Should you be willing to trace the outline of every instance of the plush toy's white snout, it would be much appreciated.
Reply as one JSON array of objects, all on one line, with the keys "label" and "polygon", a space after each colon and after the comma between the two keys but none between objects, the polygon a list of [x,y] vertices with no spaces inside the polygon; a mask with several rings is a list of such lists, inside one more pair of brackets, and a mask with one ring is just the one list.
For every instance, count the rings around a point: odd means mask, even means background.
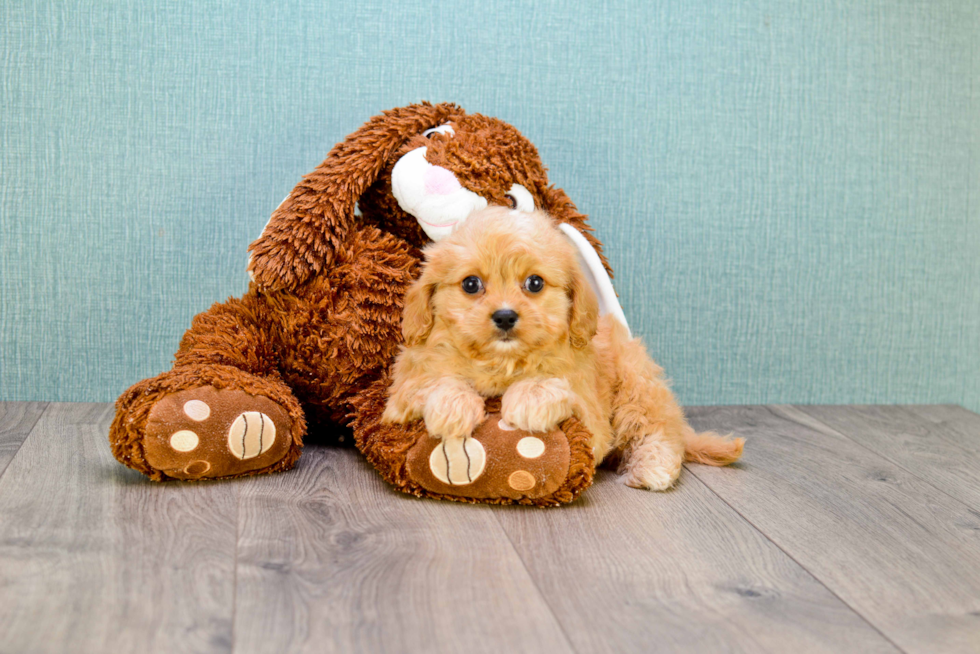
[{"label": "plush toy's white snout", "polygon": [[424,157],[428,148],[422,147],[411,151],[398,160],[392,171],[392,192],[402,209],[416,218],[428,237],[435,242],[452,233],[457,224],[465,220],[472,212],[485,208],[488,204],[486,199],[462,187],[453,173],[447,169],[429,164]]},{"label": "plush toy's white snout", "polygon": [[[409,152],[397,162],[392,171],[392,192],[403,210],[415,217],[429,238],[435,242],[447,236],[473,212],[484,208],[489,204],[485,198],[464,188],[452,172],[445,168],[429,164],[425,157],[428,148],[422,147]],[[517,211],[530,212],[535,209],[534,201],[529,191],[521,185],[514,183],[507,193]]]},{"label": "plush toy's white snout", "polygon": [[436,166],[428,166],[423,173],[424,189],[427,194],[446,195],[451,195],[462,188],[460,184],[453,173],[444,168]]},{"label": "plush toy's white snout", "polygon": [[[426,158],[427,148],[423,147],[411,151],[398,160],[392,171],[392,192],[402,209],[416,218],[426,235],[435,242],[447,236],[473,212],[484,208],[489,204],[485,198],[462,187],[453,172],[445,168],[429,164]],[[534,201],[529,191],[521,185],[514,184],[508,194],[517,210],[529,212],[534,210]],[[452,125],[446,124],[425,131],[423,135],[430,136],[436,133],[454,137]]]}]

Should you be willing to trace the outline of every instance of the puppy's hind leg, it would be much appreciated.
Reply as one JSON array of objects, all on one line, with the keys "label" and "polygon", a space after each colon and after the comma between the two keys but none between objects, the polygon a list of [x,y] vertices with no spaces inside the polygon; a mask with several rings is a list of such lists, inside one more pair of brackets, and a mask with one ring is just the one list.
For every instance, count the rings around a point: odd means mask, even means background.
[{"label": "puppy's hind leg", "polygon": [[658,491],[666,490],[671,487],[680,475],[683,461],[683,444],[678,448],[675,442],[665,438],[661,430],[641,437],[628,445],[623,454],[618,470],[624,483],[630,487]]},{"label": "puppy's hind leg", "polygon": [[685,435],[690,429],[665,380],[661,377],[662,369],[651,360],[639,340],[630,340],[623,334],[616,334],[612,340],[619,384],[615,394],[613,411],[614,447],[620,455],[619,471],[624,483],[632,487],[653,490],[665,490],[671,487],[680,475],[685,453]]}]

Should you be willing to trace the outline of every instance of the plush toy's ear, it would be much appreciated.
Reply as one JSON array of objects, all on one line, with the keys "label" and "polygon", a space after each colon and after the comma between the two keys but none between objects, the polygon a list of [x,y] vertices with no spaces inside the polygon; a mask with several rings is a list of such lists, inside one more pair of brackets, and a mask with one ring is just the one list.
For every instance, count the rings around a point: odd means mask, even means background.
[{"label": "plush toy's ear", "polygon": [[593,229],[586,221],[586,216],[580,213],[564,191],[553,186],[544,188],[541,192],[543,203],[542,209],[548,213],[556,222],[572,225],[585,237],[598,255],[603,266],[612,279],[613,272],[602,250],[602,245],[593,234]]},{"label": "plush toy's ear", "polygon": [[569,324],[570,341],[573,347],[580,349],[584,348],[596,334],[599,314],[599,301],[592,287],[582,270],[576,267],[568,290],[571,301]]},{"label": "plush toy's ear", "polygon": [[385,166],[407,140],[429,128],[440,125],[464,114],[460,108],[450,103],[434,105],[422,103],[388,111],[371,119],[362,127],[332,149],[325,161],[298,184],[286,199],[275,211],[260,237],[249,246],[251,254],[249,272],[255,282],[265,289],[274,290],[295,288],[332,263],[338,248],[342,248],[353,226],[355,204],[363,193],[374,183]]},{"label": "plush toy's ear", "polygon": [[404,308],[402,320],[402,330],[406,345],[410,347],[424,343],[428,337],[434,323],[434,316],[431,301],[437,286],[437,281],[427,265],[421,277],[409,288],[404,299]]}]

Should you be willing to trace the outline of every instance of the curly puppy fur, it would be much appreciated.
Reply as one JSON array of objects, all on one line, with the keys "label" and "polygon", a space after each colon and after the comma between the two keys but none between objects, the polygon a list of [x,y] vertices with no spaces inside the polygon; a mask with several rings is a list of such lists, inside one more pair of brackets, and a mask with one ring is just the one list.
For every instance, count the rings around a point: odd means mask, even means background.
[{"label": "curly puppy fur", "polygon": [[574,414],[591,433],[596,462],[615,458],[627,486],[663,491],[677,481],[684,459],[715,465],[731,464],[741,456],[744,439],[727,440],[712,434],[695,434],[662,376],[662,369],[650,359],[639,339],[630,339],[626,328],[611,316],[598,317],[598,303],[578,264],[576,251],[544,212],[522,214],[495,206],[474,214],[453,235],[427,248],[423,273],[406,295],[403,331],[407,345],[396,359],[390,396],[382,421],[405,424],[422,417],[430,434],[443,439],[467,438],[484,419],[484,398],[502,394],[502,419],[521,430],[548,431]]}]

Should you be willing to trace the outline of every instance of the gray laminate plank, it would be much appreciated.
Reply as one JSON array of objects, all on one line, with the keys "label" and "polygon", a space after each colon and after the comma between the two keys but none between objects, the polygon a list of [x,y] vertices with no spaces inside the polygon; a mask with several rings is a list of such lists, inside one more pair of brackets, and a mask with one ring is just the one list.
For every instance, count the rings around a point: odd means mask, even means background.
[{"label": "gray laminate plank", "polygon": [[0,481],[0,652],[138,652],[231,651],[237,489],[234,483],[156,484],[118,464],[111,455],[106,436],[113,413],[112,405],[51,404],[35,426]]},{"label": "gray laminate plank", "polygon": [[45,402],[0,402],[0,476],[2,476],[5,470],[40,417],[47,405]]},{"label": "gray laminate plank", "polygon": [[243,489],[239,545],[235,648],[237,652],[466,652],[571,652],[568,642],[493,515],[493,507],[415,499],[390,490],[356,451],[308,447],[293,474],[251,479]]},{"label": "gray laminate plank", "polygon": [[575,504],[550,512],[517,508],[497,512],[497,516],[578,652],[831,652],[898,652],[891,643],[686,471],[674,489],[664,494],[642,491],[622,486],[611,472],[601,471],[595,484]]},{"label": "gray laminate plank", "polygon": [[901,648],[910,652],[978,652],[980,641],[980,515],[944,493],[793,407],[707,407],[690,409],[691,422],[699,429],[729,430],[747,438],[744,458],[736,470],[691,465],[693,473],[744,517]]},{"label": "gray laminate plank", "polygon": [[923,480],[975,509],[980,511],[980,416],[959,407],[943,405],[917,407],[893,406],[802,406],[797,408],[829,427],[841,433]]}]

